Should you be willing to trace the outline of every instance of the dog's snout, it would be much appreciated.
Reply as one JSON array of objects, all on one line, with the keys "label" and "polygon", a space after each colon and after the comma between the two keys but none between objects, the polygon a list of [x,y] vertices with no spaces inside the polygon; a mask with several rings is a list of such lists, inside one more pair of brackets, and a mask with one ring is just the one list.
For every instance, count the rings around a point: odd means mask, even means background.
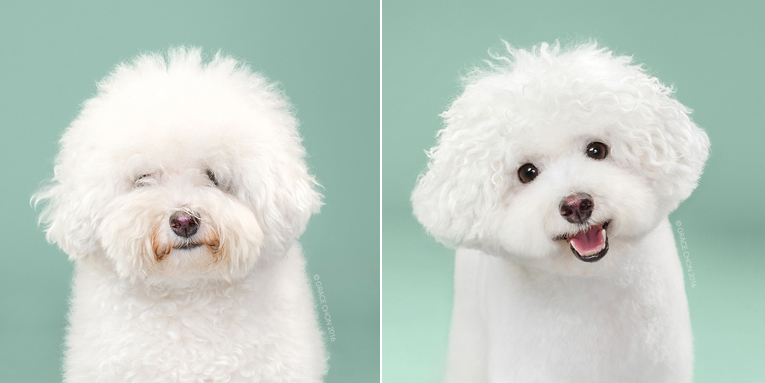
[{"label": "dog's snout", "polygon": [[586,193],[578,193],[567,196],[560,202],[560,215],[568,221],[572,223],[585,223],[590,217],[594,208],[594,202],[592,196]]},{"label": "dog's snout", "polygon": [[187,238],[193,236],[197,232],[199,224],[199,219],[191,214],[185,211],[178,211],[171,215],[169,222],[172,229],[175,234],[179,236]]}]

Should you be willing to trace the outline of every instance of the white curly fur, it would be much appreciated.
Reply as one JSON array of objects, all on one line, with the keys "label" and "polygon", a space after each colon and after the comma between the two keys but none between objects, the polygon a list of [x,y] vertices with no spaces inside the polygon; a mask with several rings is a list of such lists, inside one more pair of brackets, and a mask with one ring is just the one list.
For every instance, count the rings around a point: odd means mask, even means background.
[{"label": "white curly fur", "polygon": [[[486,66],[468,74],[464,91],[443,114],[445,128],[438,133],[438,145],[429,152],[428,171],[420,177],[412,196],[414,213],[431,235],[448,246],[457,248],[455,297],[447,382],[550,382],[573,381],[602,382],[691,382],[692,370],[692,342],[682,271],[666,216],[694,191],[708,154],[709,138],[689,119],[690,110],[672,97],[673,91],[628,58],[617,56],[593,43],[563,48],[542,43],[530,50],[507,48],[506,54],[493,54]],[[558,213],[562,198],[575,193],[590,193],[596,205],[590,222],[610,222],[607,235],[610,249],[601,261],[587,264],[573,255],[568,243],[554,238],[578,232],[583,227],[568,222]],[[604,161],[586,157],[587,144],[596,141],[606,143],[610,154]],[[520,182],[517,169],[526,162],[535,164],[540,174],[530,183]]]},{"label": "white curly fur", "polygon": [[[326,370],[326,358],[300,248],[296,241],[321,203],[314,178],[308,172],[295,117],[285,96],[274,85],[235,59],[218,54],[206,62],[199,49],[173,48],[166,54],[146,54],[119,66],[98,84],[98,94],[89,100],[63,136],[52,182],[33,197],[45,206],[40,219],[47,227],[47,239],[58,244],[76,264],[65,365],[65,382],[321,382]],[[168,218],[178,210],[197,216],[200,224],[197,233],[188,239],[173,234]],[[191,241],[202,245],[191,249],[177,248]]]}]

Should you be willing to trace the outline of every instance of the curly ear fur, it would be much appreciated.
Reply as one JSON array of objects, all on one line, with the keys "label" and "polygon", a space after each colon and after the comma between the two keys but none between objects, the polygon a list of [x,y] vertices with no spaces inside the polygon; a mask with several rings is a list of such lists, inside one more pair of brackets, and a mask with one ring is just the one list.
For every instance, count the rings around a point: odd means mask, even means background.
[{"label": "curly ear fur", "polygon": [[622,122],[616,125],[616,129],[625,139],[615,141],[614,150],[619,150],[625,162],[641,171],[652,183],[654,188],[661,197],[661,210],[668,214],[690,195],[697,185],[709,152],[710,143],[707,134],[693,123],[689,116],[690,110],[671,97],[672,90],[654,81],[653,86],[664,96],[648,101],[642,101],[643,105],[635,109],[632,121]]},{"label": "curly ear fur", "polygon": [[[266,253],[282,254],[288,250],[294,242],[304,231],[311,215],[318,212],[322,204],[321,199],[322,195],[315,190],[319,185],[314,178],[308,171],[306,164],[302,160],[306,153],[300,144],[295,125],[289,129],[295,133],[292,137],[294,144],[289,148],[282,148],[282,153],[277,153],[269,160],[267,165],[261,165],[261,169],[265,166],[269,174],[253,174],[253,177],[245,177],[244,182],[249,192],[241,197],[249,201],[262,226],[265,236],[264,248]],[[302,161],[293,161],[299,157]]]},{"label": "curly ear fur", "polygon": [[647,74],[641,66],[632,64],[632,57],[616,56],[592,42],[563,50],[557,42],[551,47],[544,42],[529,51],[512,49],[506,42],[507,54],[493,54],[486,68],[475,68],[465,79],[465,90],[442,115],[446,126],[438,134],[438,144],[428,154],[430,160],[427,172],[419,177],[412,199],[414,214],[432,236],[450,246],[469,245],[483,239],[491,228],[483,227],[490,212],[496,208],[511,176],[508,160],[520,145],[517,135],[554,120],[562,130],[573,121],[607,125],[604,133],[610,140],[617,163],[645,175],[661,199],[661,210],[668,213],[690,194],[696,185],[708,155],[709,143],[708,136],[691,121],[688,109],[672,97],[673,90]]},{"label": "curly ear fur", "polygon": [[92,179],[83,174],[76,171],[82,164],[92,160],[85,158],[89,155],[73,148],[71,131],[67,131],[61,141],[62,148],[61,153],[57,158],[54,170],[54,177],[50,184],[33,195],[32,200],[35,207],[42,203],[43,207],[38,222],[46,227],[46,237],[49,242],[57,244],[72,260],[76,260],[98,251],[100,247],[95,234],[99,212],[115,192],[112,185]]},{"label": "curly ear fur", "polygon": [[439,140],[438,145],[429,151],[428,171],[418,179],[417,185],[412,195],[412,201],[415,215],[431,235],[448,246],[452,246],[479,241],[482,236],[481,217],[485,217],[498,201],[498,194],[505,184],[503,159],[506,146],[500,131],[493,128],[492,107],[487,104],[466,105],[471,103],[467,97],[459,97],[448,111],[443,114],[447,127],[438,133]]},{"label": "curly ear fur", "polygon": [[86,254],[93,252],[96,248],[94,233],[94,226],[81,214],[82,210],[78,203],[82,196],[77,196],[77,190],[70,190],[59,183],[45,188],[35,194],[32,201],[35,207],[41,203],[45,204],[39,218],[39,224],[46,226],[45,232],[48,242],[57,244],[67,254],[71,260],[79,259]]}]

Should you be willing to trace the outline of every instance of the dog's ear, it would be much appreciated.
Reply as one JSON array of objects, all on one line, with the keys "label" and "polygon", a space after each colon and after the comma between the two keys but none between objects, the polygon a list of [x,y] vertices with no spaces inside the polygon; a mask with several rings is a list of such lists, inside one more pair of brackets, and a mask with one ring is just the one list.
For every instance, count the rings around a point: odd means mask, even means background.
[{"label": "dog's ear", "polygon": [[105,183],[91,182],[71,172],[70,161],[75,160],[68,150],[63,148],[54,171],[55,175],[51,183],[36,193],[32,198],[34,206],[42,205],[42,210],[39,217],[39,223],[45,226],[46,237],[49,242],[57,244],[73,261],[98,251],[99,247],[95,232],[98,209],[103,203],[102,199],[109,195],[109,191],[104,191]]},{"label": "dog's ear", "polygon": [[688,198],[697,185],[709,152],[710,143],[707,134],[694,123],[688,115],[692,112],[671,96],[672,90],[661,85],[655,79],[652,83],[655,88],[652,92],[644,92],[655,96],[645,100],[640,107],[636,108],[620,129],[626,130],[622,135],[630,138],[621,144],[625,146],[619,151],[634,164],[639,171],[650,179],[667,213],[673,210],[684,200]]},{"label": "dog's ear", "polygon": [[446,127],[438,133],[438,145],[428,152],[429,162],[427,171],[419,177],[411,198],[415,216],[431,235],[448,246],[473,246],[482,241],[486,234],[483,223],[499,201],[499,193],[508,181],[504,174],[505,140],[500,134],[502,130],[497,127],[499,120],[490,104],[474,93],[470,85],[443,115]]},{"label": "dog's ear", "polygon": [[321,206],[321,194],[314,189],[319,185],[310,174],[303,159],[303,147],[296,147],[289,153],[275,153],[275,157],[271,157],[271,165],[266,167],[268,174],[258,173],[254,178],[244,181],[250,184],[247,196],[260,223],[264,233],[264,239],[263,250],[265,254],[280,255],[287,251],[304,231],[311,215],[318,212]]},{"label": "dog's ear", "polygon": [[[689,110],[677,102],[674,110],[665,110],[662,114],[666,131],[665,138],[665,145],[671,149],[667,151],[670,157],[669,165],[667,169],[668,182],[664,191],[667,195],[672,196],[671,205],[672,209],[676,208],[679,203],[688,198],[697,185],[709,153],[710,143],[707,134],[694,123],[689,117]],[[659,141],[654,145],[661,145]]]}]

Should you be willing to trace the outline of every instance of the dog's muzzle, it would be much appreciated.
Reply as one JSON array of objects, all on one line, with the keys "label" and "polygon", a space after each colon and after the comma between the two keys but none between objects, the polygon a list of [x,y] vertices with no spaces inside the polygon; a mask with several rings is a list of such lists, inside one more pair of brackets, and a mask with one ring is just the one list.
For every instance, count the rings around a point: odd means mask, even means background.
[{"label": "dog's muzzle", "polygon": [[[568,234],[561,236],[555,239],[563,239],[568,242],[572,251],[577,258],[585,262],[595,262],[601,259],[605,256],[609,249],[608,244],[607,229],[609,222],[589,225],[585,229],[570,235]],[[586,193],[576,193],[566,197],[560,202],[559,209],[560,215],[569,222],[578,225],[586,224],[591,217],[595,207],[594,200],[592,196]]]}]

